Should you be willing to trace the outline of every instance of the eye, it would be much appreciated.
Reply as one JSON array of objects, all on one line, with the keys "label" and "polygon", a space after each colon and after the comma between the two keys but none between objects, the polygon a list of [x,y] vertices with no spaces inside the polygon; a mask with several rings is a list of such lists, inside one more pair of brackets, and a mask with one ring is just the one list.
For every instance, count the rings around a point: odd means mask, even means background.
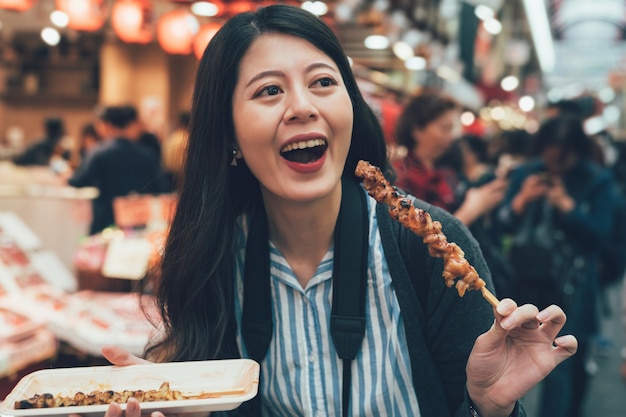
[{"label": "eye", "polygon": [[313,83],[314,87],[316,85],[318,85],[322,87],[328,87],[333,85],[337,85],[337,83],[333,78],[329,77],[324,77],[317,80]]},{"label": "eye", "polygon": [[280,94],[282,91],[278,86],[274,85],[269,85],[262,88],[255,93],[254,97],[267,96],[274,96]]}]

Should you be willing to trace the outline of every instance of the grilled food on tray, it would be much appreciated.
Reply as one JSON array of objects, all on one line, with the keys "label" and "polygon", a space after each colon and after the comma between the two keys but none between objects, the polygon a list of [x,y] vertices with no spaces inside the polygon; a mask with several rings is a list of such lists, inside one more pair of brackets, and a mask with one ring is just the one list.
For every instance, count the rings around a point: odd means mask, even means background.
[{"label": "grilled food on tray", "polygon": [[179,391],[175,390],[171,390],[168,382],[163,382],[158,390],[151,390],[147,391],[137,390],[126,390],[119,392],[110,390],[100,391],[93,391],[88,394],[77,392],[73,397],[49,394],[51,393],[37,394],[28,399],[20,400],[15,402],[15,409],[47,408],[76,406],[99,405],[114,403],[126,403],[129,398],[134,398],[141,402],[149,402],[179,400],[190,398],[185,396]]}]

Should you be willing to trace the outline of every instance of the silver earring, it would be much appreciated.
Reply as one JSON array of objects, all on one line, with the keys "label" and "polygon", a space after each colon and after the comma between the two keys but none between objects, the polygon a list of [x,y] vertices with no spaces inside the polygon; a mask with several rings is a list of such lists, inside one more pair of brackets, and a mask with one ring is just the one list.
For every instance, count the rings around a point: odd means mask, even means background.
[{"label": "silver earring", "polygon": [[236,167],[237,165],[237,160],[236,156],[238,152],[238,150],[237,149],[233,149],[232,152],[232,159],[230,165]]}]

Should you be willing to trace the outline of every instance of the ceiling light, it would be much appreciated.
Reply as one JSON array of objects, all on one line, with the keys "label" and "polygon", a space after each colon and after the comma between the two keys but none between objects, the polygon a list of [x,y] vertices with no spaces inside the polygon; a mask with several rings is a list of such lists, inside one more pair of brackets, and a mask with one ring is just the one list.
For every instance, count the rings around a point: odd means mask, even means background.
[{"label": "ceiling light", "polygon": [[215,16],[219,13],[219,9],[217,5],[213,3],[206,1],[199,1],[192,4],[191,9],[192,13],[198,16],[203,16],[210,17]]},{"label": "ceiling light", "polygon": [[602,116],[594,116],[585,120],[583,123],[584,130],[587,135],[594,135],[600,132],[605,129],[605,122]]},{"label": "ceiling light", "polygon": [[529,112],[533,110],[535,107],[535,100],[530,96],[526,95],[521,97],[518,102],[518,105],[521,110],[525,112]]},{"label": "ceiling light", "polygon": [[598,91],[598,97],[604,104],[612,102],[615,99],[616,95],[615,91],[610,87],[605,87]]},{"label": "ceiling light", "polygon": [[325,15],[328,11],[328,6],[322,1],[306,1],[302,3],[301,8],[302,8],[318,16],[320,16]]},{"label": "ceiling light", "polygon": [[545,2],[545,0],[523,0],[525,12],[530,29],[534,46],[540,66],[543,72],[548,73],[554,71],[555,61],[555,54],[553,40],[551,32]]},{"label": "ceiling light", "polygon": [[519,79],[515,76],[510,76],[504,77],[501,81],[501,88],[505,91],[509,92],[515,90],[519,85]]},{"label": "ceiling light", "polygon": [[59,27],[64,28],[68,25],[69,21],[69,17],[65,12],[58,10],[54,10],[56,11],[51,12],[50,17],[51,22],[56,26]]},{"label": "ceiling light", "polygon": [[483,27],[486,31],[492,35],[497,35],[501,32],[502,28],[502,25],[497,19],[494,18],[483,21]]},{"label": "ceiling light", "polygon": [[405,66],[407,69],[417,71],[425,69],[427,65],[427,63],[426,59],[420,56],[414,56],[416,57],[412,57],[405,60]]},{"label": "ceiling light", "polygon": [[479,5],[474,9],[475,14],[479,19],[484,20],[488,20],[494,18],[495,14],[494,10],[491,8],[485,5]]},{"label": "ceiling light", "polygon": [[365,46],[369,49],[386,49],[389,45],[389,40],[386,36],[380,35],[370,35],[365,38],[364,42]]},{"label": "ceiling light", "polygon": [[403,41],[397,41],[393,46],[393,51],[396,56],[403,61],[414,56],[414,52],[412,47],[407,43]]},{"label": "ceiling light", "polygon": [[464,126],[470,126],[474,123],[476,119],[475,115],[471,112],[467,111],[462,113],[460,117],[461,123]]},{"label": "ceiling light", "polygon": [[45,43],[51,46],[56,46],[60,41],[61,36],[60,36],[59,32],[55,29],[50,27],[45,27],[41,32],[41,37]]}]

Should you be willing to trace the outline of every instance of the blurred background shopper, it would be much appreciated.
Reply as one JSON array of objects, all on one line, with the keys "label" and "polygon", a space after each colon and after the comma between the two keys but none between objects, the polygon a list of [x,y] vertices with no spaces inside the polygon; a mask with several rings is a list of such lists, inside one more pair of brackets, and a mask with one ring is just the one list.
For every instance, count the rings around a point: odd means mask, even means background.
[{"label": "blurred background shopper", "polygon": [[113,208],[113,201],[115,197],[124,196],[134,193],[141,194],[157,194],[167,192],[169,188],[162,171],[159,157],[153,152],[137,143],[138,135],[140,130],[137,126],[137,110],[131,106],[111,106],[105,108],[101,115],[101,121],[103,125],[103,144],[92,151],[81,166],[76,170],[68,180],[68,184],[74,187],[94,186],[98,188],[100,194],[93,202],[93,218],[90,228],[90,234],[95,234],[110,226],[115,224]]},{"label": "blurred background shopper", "polygon": [[597,334],[599,322],[597,303],[599,287],[598,264],[603,242],[609,238],[613,225],[612,208],[615,203],[613,196],[614,183],[610,174],[590,159],[591,139],[586,135],[578,118],[560,115],[545,121],[533,138],[533,158],[513,172],[505,203],[497,216],[509,230],[514,230],[509,256],[517,275],[518,298],[521,303],[532,303],[542,308],[555,303],[563,306],[569,317],[563,331],[577,335],[580,342],[579,352],[574,358],[558,367],[543,383],[539,416],[577,417],[581,415],[581,405],[584,400],[588,378],[585,367],[588,342]]}]

